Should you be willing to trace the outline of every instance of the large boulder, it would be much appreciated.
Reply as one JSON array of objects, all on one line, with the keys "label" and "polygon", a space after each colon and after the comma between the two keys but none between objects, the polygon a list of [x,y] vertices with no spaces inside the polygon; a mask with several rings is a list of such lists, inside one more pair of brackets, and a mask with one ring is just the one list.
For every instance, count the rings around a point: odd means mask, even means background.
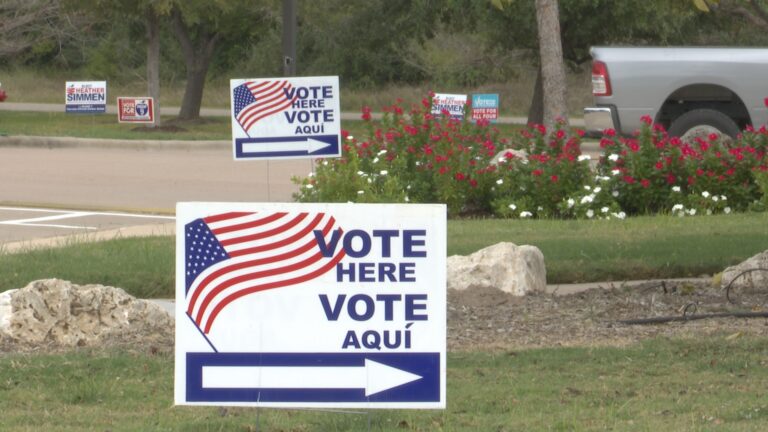
[{"label": "large boulder", "polygon": [[546,287],[546,273],[543,254],[537,247],[525,245],[520,246],[507,242],[502,242],[483,249],[468,256],[452,256],[447,259],[447,285],[449,289],[463,290],[475,288],[496,288],[514,295],[521,296],[527,293],[537,291],[543,292]]},{"label": "large boulder", "polygon": [[724,288],[731,284],[731,289],[742,290],[762,289],[768,292],[768,250],[767,250],[756,255],[737,265],[726,268],[722,273],[721,286]]},{"label": "large boulder", "polygon": [[172,345],[174,326],[170,315],[157,304],[134,298],[121,289],[102,285],[77,285],[60,279],[47,279],[31,282],[26,287],[0,293],[0,341],[24,347],[45,346],[66,348],[80,346],[98,346],[132,344],[168,346]]}]

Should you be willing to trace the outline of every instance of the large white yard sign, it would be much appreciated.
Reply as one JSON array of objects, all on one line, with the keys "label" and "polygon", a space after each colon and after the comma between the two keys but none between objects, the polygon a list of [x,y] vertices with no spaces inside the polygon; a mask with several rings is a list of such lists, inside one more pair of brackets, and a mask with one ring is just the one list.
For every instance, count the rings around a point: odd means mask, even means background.
[{"label": "large white yard sign", "polygon": [[177,259],[175,403],[184,404],[286,407],[445,408],[446,398],[446,211],[443,205],[179,203],[177,207]]}]

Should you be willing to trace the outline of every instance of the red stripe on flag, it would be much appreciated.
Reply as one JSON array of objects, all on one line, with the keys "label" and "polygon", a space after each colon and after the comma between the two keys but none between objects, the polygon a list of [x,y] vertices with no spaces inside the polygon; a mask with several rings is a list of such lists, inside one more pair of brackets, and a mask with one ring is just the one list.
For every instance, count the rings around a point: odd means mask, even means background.
[{"label": "red stripe on flag", "polygon": [[287,101],[283,104],[272,110],[267,112],[263,112],[258,116],[248,121],[245,127],[247,129],[251,127],[254,123],[266,117],[279,112],[284,111],[291,107],[298,98],[296,95],[293,99]]},{"label": "red stripe on flag", "polygon": [[291,279],[283,281],[278,281],[262,285],[260,285],[240,290],[228,296],[223,300],[213,309],[204,329],[204,333],[208,334],[213,323],[222,309],[232,302],[244,296],[261,291],[293,285],[305,282],[316,278],[326,273],[338,264],[345,255],[343,247],[338,254],[324,266],[311,273]]},{"label": "red stripe on flag", "polygon": [[[263,252],[285,246],[298,240],[308,234],[319,222],[323,215],[324,214],[319,214],[311,224],[296,234],[283,240],[277,242],[254,247],[230,252],[228,254],[232,258],[249,254]],[[335,218],[331,218],[323,229],[324,235],[335,222]]]},{"label": "red stripe on flag", "polygon": [[243,224],[232,225],[211,230],[215,235],[219,235],[243,229],[253,228],[273,222],[285,216],[288,213],[282,212],[280,213],[276,213],[264,218],[253,221],[242,223]]},{"label": "red stripe on flag", "polygon": [[230,219],[237,218],[254,214],[253,212],[231,212],[229,213],[225,213],[204,218],[203,217],[203,221],[207,224],[218,222]]},{"label": "red stripe on flag", "polygon": [[306,213],[300,213],[298,216],[285,224],[270,230],[259,233],[234,238],[226,240],[220,241],[221,245],[225,247],[241,243],[268,238],[286,231],[287,230],[292,228],[298,224],[309,215]]}]

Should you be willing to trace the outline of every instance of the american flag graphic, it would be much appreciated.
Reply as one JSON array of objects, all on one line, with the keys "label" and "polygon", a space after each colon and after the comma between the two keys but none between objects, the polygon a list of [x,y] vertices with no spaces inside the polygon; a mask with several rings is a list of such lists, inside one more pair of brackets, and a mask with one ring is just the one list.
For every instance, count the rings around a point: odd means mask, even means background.
[{"label": "american flag graphic", "polygon": [[287,110],[295,101],[297,97],[290,98],[289,95],[292,85],[287,81],[263,81],[258,83],[250,81],[234,88],[233,92],[234,110],[234,114],[237,121],[243,128],[246,132],[255,124],[260,120],[271,115]]},{"label": "american flag graphic", "polygon": [[345,255],[343,248],[339,246],[330,257],[324,257],[320,250],[315,231],[319,231],[326,245],[330,245],[334,237],[340,238],[341,230],[333,217],[324,213],[286,213],[229,212],[197,219],[185,225],[185,258],[187,313],[205,335],[209,333],[216,318],[225,307],[234,301],[250,294],[266,290],[294,285],[318,278],[335,267]]}]

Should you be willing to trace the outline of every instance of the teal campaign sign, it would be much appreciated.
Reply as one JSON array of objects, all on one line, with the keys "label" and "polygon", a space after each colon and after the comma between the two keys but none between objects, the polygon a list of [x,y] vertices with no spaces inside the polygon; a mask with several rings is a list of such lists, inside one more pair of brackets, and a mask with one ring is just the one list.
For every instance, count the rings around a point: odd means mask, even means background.
[{"label": "teal campaign sign", "polygon": [[487,120],[494,123],[498,120],[499,104],[499,94],[476,94],[472,96],[472,120]]}]

